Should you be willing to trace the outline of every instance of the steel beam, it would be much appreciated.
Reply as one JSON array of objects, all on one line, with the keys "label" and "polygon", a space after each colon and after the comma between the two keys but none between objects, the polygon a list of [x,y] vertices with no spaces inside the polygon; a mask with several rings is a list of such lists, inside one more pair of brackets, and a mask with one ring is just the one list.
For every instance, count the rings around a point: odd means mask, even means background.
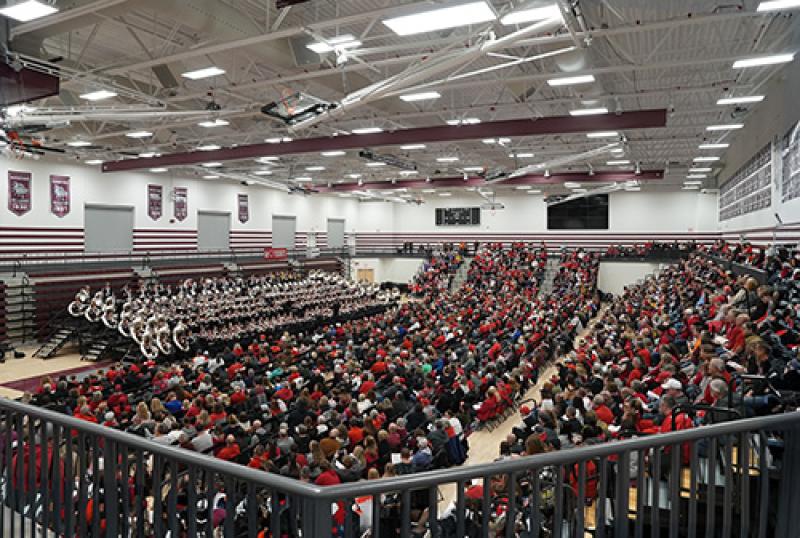
[{"label": "steel beam", "polygon": [[393,146],[415,143],[460,141],[496,137],[512,137],[612,130],[655,128],[666,126],[667,110],[646,110],[609,115],[589,116],[562,116],[533,119],[524,119],[490,122],[474,125],[423,127],[363,135],[352,135],[301,139],[286,143],[274,144],[264,143],[204,152],[199,151],[170,154],[159,157],[107,162],[102,165],[103,172],[136,170],[160,166],[173,166],[195,164],[213,161],[227,161],[272,156],[383,146]]}]

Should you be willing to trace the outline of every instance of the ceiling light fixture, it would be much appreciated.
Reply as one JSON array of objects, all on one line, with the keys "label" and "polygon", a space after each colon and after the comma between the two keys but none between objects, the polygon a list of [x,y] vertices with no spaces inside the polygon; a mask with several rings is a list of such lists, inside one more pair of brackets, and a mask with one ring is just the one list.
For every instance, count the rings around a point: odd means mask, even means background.
[{"label": "ceiling light fixture", "polygon": [[555,4],[544,6],[536,7],[514,11],[504,16],[500,19],[501,24],[508,26],[511,25],[516,25],[524,23],[537,22],[553,18],[561,18],[562,16],[559,6]]},{"label": "ceiling light fixture", "polygon": [[717,101],[717,105],[730,105],[741,104],[756,103],[760,102],[764,100],[765,96],[761,95],[755,95],[753,96],[747,96],[735,97],[721,98]]},{"label": "ceiling light fixture", "polygon": [[381,162],[370,162],[366,164],[366,166],[371,167],[382,167],[387,165],[387,163]]},{"label": "ceiling light fixture", "polygon": [[434,189],[424,189],[420,192],[430,194],[430,193],[434,193],[437,191]]},{"label": "ceiling light fixture", "polygon": [[93,144],[91,142],[80,140],[76,141],[72,141],[67,143],[68,146],[73,147],[85,147],[90,146]]},{"label": "ceiling light fixture", "polygon": [[687,179],[706,179],[708,175],[704,174],[689,174],[688,176],[687,174]]},{"label": "ceiling light fixture", "polygon": [[468,172],[480,172],[484,170],[484,167],[478,166],[468,166],[470,167],[466,167],[462,168],[463,171]]},{"label": "ceiling light fixture", "polygon": [[224,165],[220,162],[207,162],[209,163],[204,163],[200,165],[204,167],[207,168],[212,168],[221,167]]},{"label": "ceiling light fixture", "polygon": [[702,185],[703,182],[701,181],[686,181],[685,180],[684,185]]},{"label": "ceiling light fixture", "polygon": [[517,190],[530,190],[531,188],[531,186],[527,185],[522,185],[514,187]]},{"label": "ceiling light fixture", "polygon": [[275,156],[264,156],[256,159],[255,158],[255,162],[263,164],[270,164],[274,162],[279,160],[279,157]]},{"label": "ceiling light fixture", "polygon": [[383,129],[378,127],[367,127],[363,128],[352,129],[352,133],[357,135],[372,134],[379,133],[383,132]]},{"label": "ceiling light fixture", "polygon": [[449,156],[447,157],[440,157],[436,159],[436,161],[442,163],[455,162],[459,160],[459,157],[455,156]]},{"label": "ceiling light fixture", "polygon": [[98,165],[103,164],[104,161],[103,160],[95,159],[91,159],[86,161],[85,160],[85,164],[90,165]]},{"label": "ceiling light fixture", "polygon": [[630,160],[612,160],[606,162],[606,165],[611,166],[623,165],[627,165],[630,164]]},{"label": "ceiling light fixture", "polygon": [[690,173],[702,173],[711,172],[713,168],[709,167],[690,167],[688,171]]},{"label": "ceiling light fixture", "polygon": [[386,19],[381,22],[398,35],[404,36],[488,22],[496,19],[496,14],[490,5],[485,1],[476,1],[454,6],[424,11]]},{"label": "ceiling light fixture", "polygon": [[401,146],[402,151],[403,150],[411,150],[426,149],[426,145],[424,144],[411,144],[409,145],[405,145]]},{"label": "ceiling light fixture", "polygon": [[308,166],[304,169],[307,171],[324,171],[326,167],[322,166]]},{"label": "ceiling light fixture", "polygon": [[598,131],[596,132],[587,133],[586,136],[589,138],[606,138],[619,136],[617,131]]},{"label": "ceiling light fixture", "polygon": [[213,179],[217,179],[221,176],[210,174],[208,175],[202,175],[203,179],[207,179],[209,180]]},{"label": "ceiling light fixture", "polygon": [[577,109],[569,111],[570,115],[575,116],[600,115],[608,113],[608,109],[604,107],[596,107],[598,108],[593,108]]},{"label": "ceiling light fixture", "polygon": [[321,155],[325,157],[331,157],[342,156],[346,155],[346,151],[340,151],[336,150],[338,151],[329,151],[321,152]]},{"label": "ceiling light fixture", "polygon": [[428,92],[423,92],[411,94],[401,95],[398,97],[402,100],[406,102],[413,102],[427,100],[433,100],[441,98],[441,94],[436,91],[430,91]]},{"label": "ceiling light fixture", "polygon": [[202,151],[213,151],[221,149],[222,148],[218,145],[214,144],[206,144],[208,145],[203,145],[198,147],[197,150]]},{"label": "ceiling light fixture", "polygon": [[747,68],[752,67],[757,67],[792,62],[794,58],[794,53],[782,53],[784,54],[779,54],[747,58],[735,61],[732,66],[735,69]]},{"label": "ceiling light fixture", "polygon": [[734,130],[743,128],[744,124],[739,123],[737,124],[726,124],[712,125],[707,127],[705,131],[717,131]]},{"label": "ceiling light fixture", "polygon": [[125,135],[127,137],[137,139],[147,138],[153,136],[153,133],[148,131],[133,131],[135,132],[130,132]]},{"label": "ceiling light fixture", "polygon": [[215,66],[209,67],[182,73],[181,77],[187,78],[193,80],[198,80],[208,78],[225,74],[225,70]]},{"label": "ceiling light fixture", "polygon": [[319,54],[323,54],[329,52],[339,49],[351,49],[360,47],[363,44],[351,34],[345,34],[336,37],[326,38],[324,42],[322,41],[311,43],[305,46],[309,49]]},{"label": "ceiling light fixture", "polygon": [[702,156],[698,157],[695,157],[693,160],[696,162],[712,162],[719,161],[721,157],[715,156]]},{"label": "ceiling light fixture", "polygon": [[205,121],[198,123],[198,126],[209,128],[224,126],[229,126],[229,121],[222,119],[215,119],[213,120]]},{"label": "ceiling light fixture", "polygon": [[727,148],[731,145],[728,143],[703,143],[705,144],[701,144],[697,147],[700,149],[722,149]]},{"label": "ceiling light fixture", "polygon": [[766,0],[759,3],[756,11],[761,12],[783,10],[800,8],[800,0]]},{"label": "ceiling light fixture", "polygon": [[0,9],[0,15],[22,22],[27,22],[41,18],[58,12],[59,10],[53,6],[36,0],[28,0],[11,5]]},{"label": "ceiling light fixture", "polygon": [[352,179],[358,179],[362,177],[361,174],[348,174],[348,177]]},{"label": "ceiling light fixture", "polygon": [[448,197],[452,196],[452,194],[448,192],[443,192],[438,194],[440,195],[438,196],[444,197]]},{"label": "ceiling light fixture", "polygon": [[542,191],[539,189],[532,189],[527,191],[527,194],[540,194]]},{"label": "ceiling light fixture", "polygon": [[461,119],[452,119],[446,121],[447,125],[453,126],[466,125],[473,125],[480,124],[481,120],[477,118],[465,118]]},{"label": "ceiling light fixture", "polygon": [[254,175],[262,176],[267,175],[271,175],[274,173],[270,170],[258,170],[253,172]]},{"label": "ceiling light fixture", "polygon": [[98,101],[115,97],[118,95],[117,93],[112,91],[106,90],[99,90],[91,92],[80,95],[80,98],[85,100],[92,101]]},{"label": "ceiling light fixture", "polygon": [[561,77],[547,80],[548,85],[555,87],[569,85],[590,83],[595,81],[595,77],[592,75],[579,75],[577,76],[565,77]]},{"label": "ceiling light fixture", "polygon": [[415,170],[404,170],[399,172],[399,174],[403,176],[409,176],[418,174],[419,173]]},{"label": "ceiling light fixture", "polygon": [[169,170],[167,168],[159,167],[156,168],[151,168],[149,171],[152,173],[163,173],[168,171]]},{"label": "ceiling light fixture", "polygon": [[297,177],[293,179],[293,181],[300,182],[309,182],[313,181],[313,178],[306,176],[300,176],[302,177]]}]

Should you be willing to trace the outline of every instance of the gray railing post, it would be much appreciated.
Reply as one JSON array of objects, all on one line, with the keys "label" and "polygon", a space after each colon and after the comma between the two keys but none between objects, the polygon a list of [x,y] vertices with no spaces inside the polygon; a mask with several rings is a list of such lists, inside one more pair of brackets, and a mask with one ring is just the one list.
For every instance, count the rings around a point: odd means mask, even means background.
[{"label": "gray railing post", "polygon": [[800,462],[800,427],[793,425],[784,431],[784,438],[783,465],[781,476],[780,492],[777,501],[776,531],[775,536],[779,538],[788,538],[797,536],[798,529],[800,529],[800,511],[798,507],[800,503]]}]

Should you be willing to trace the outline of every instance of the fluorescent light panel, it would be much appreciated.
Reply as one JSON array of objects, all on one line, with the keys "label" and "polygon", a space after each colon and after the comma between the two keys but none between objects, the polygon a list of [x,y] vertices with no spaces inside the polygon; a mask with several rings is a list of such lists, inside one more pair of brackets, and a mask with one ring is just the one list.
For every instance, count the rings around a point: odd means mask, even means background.
[{"label": "fluorescent light panel", "polygon": [[183,73],[181,76],[193,80],[198,80],[220,75],[225,74],[225,70],[215,66],[205,68],[196,70]]},{"label": "fluorescent light panel", "polygon": [[309,166],[305,168],[307,172],[308,171],[321,171],[325,170],[325,167],[323,166]]},{"label": "fluorescent light panel", "polygon": [[553,86],[562,86],[569,85],[590,83],[595,81],[595,77],[592,75],[578,75],[580,76],[567,77],[563,77],[551,79],[547,81],[548,85]]},{"label": "fluorescent light panel", "polygon": [[151,168],[149,171],[152,173],[162,173],[167,172],[168,168],[158,167],[156,168]]},{"label": "fluorescent light panel", "polygon": [[230,124],[227,120],[219,119],[205,121],[198,123],[199,126],[207,128],[211,128],[215,127],[226,126]]},{"label": "fluorescent light panel", "polygon": [[383,24],[400,36],[404,36],[488,22],[496,19],[496,15],[493,9],[484,1],[477,1],[454,6],[425,11],[383,20]]},{"label": "fluorescent light panel", "polygon": [[400,99],[406,102],[414,102],[418,101],[439,99],[442,95],[436,91],[431,91],[429,92],[423,92],[411,94],[403,95],[400,96]]},{"label": "fluorescent light panel", "polygon": [[403,150],[409,150],[426,149],[426,145],[424,144],[411,144],[409,145],[405,145],[401,146],[402,151]]},{"label": "fluorescent light panel", "polygon": [[452,196],[452,194],[448,192],[443,192],[438,194],[440,195],[438,196],[444,197],[448,197]]},{"label": "fluorescent light panel", "polygon": [[104,161],[103,160],[95,159],[91,159],[86,161],[85,160],[85,164],[90,165],[98,165],[103,164]]},{"label": "fluorescent light panel", "polygon": [[153,133],[148,131],[133,131],[135,132],[130,132],[126,134],[126,137],[137,139],[152,137]]},{"label": "fluorescent light panel", "polygon": [[712,125],[707,127],[705,131],[715,131],[734,130],[743,128],[744,124],[739,123],[737,124],[728,124]]},{"label": "fluorescent light panel", "polygon": [[80,95],[80,98],[91,101],[98,101],[118,96],[116,92],[105,90],[99,90],[91,92]]},{"label": "fluorescent light panel", "polygon": [[708,175],[704,174],[689,174],[688,176],[687,174],[687,179],[694,179],[692,180],[701,179],[706,179]]},{"label": "fluorescent light panel", "polygon": [[757,12],[762,12],[782,10],[795,9],[800,8],[800,0],[769,0],[767,1],[762,1],[757,8]]},{"label": "fluorescent light panel", "polygon": [[741,59],[734,62],[732,67],[736,69],[765,66],[791,62],[794,58],[794,53],[785,53],[783,54],[778,54]]},{"label": "fluorescent light panel", "polygon": [[371,167],[381,167],[386,166],[386,163],[382,162],[370,162],[366,164],[366,166]]},{"label": "fluorescent light panel", "polygon": [[206,144],[208,145],[203,145],[196,148],[200,151],[212,151],[217,150],[222,148],[218,145],[214,144]]},{"label": "fluorescent light panel", "polygon": [[598,107],[596,108],[591,108],[571,110],[569,113],[573,116],[578,116],[597,115],[606,114],[608,113],[608,109],[604,107]]},{"label": "fluorescent light panel", "polygon": [[211,175],[206,175],[202,176],[204,180],[205,179],[217,179],[221,176],[215,175],[213,175],[209,174]]},{"label": "fluorescent light panel", "polygon": [[345,151],[324,151],[326,152],[321,152],[321,155],[325,157],[331,157],[347,155]]},{"label": "fluorescent light panel", "polygon": [[361,135],[366,134],[371,134],[383,132],[383,129],[376,127],[367,127],[354,129],[352,131],[353,134]]},{"label": "fluorescent light panel", "polygon": [[29,0],[0,9],[0,15],[22,22],[27,22],[41,18],[50,15],[59,11],[58,9],[50,5],[34,0]]},{"label": "fluorescent light panel", "polygon": [[711,172],[713,168],[709,167],[692,167],[687,171],[690,173],[702,173]]},{"label": "fluorescent light panel", "polygon": [[587,138],[605,138],[614,137],[618,136],[618,132],[614,131],[596,131],[598,132],[587,133]]},{"label": "fluorescent light panel", "polygon": [[71,147],[83,147],[92,146],[91,142],[85,141],[79,141],[81,140],[77,141],[68,142],[67,145]]},{"label": "fluorescent light panel", "polygon": [[721,149],[728,148],[730,144],[728,143],[703,143],[705,144],[701,144],[697,147],[700,149]]},{"label": "fluorescent light panel", "polygon": [[696,162],[712,162],[719,161],[721,157],[715,156],[702,156],[698,157],[695,157],[694,160]]},{"label": "fluorescent light panel", "polygon": [[255,175],[263,176],[266,175],[272,175],[273,173],[272,171],[268,170],[257,170],[252,173]]},{"label": "fluorescent light panel", "polygon": [[717,101],[717,105],[729,105],[740,104],[755,103],[760,102],[764,100],[765,96],[761,95],[755,95],[753,96],[747,96],[733,97],[721,98]]},{"label": "fluorescent light panel", "polygon": [[463,171],[468,172],[479,172],[484,170],[484,168],[480,166],[468,166],[470,167],[466,167],[462,168]]},{"label": "fluorescent light panel", "polygon": [[220,167],[224,165],[220,162],[207,162],[209,163],[204,163],[200,166],[202,166],[206,168],[211,168]]},{"label": "fluorescent light panel", "polygon": [[310,177],[305,176],[303,177],[297,177],[293,179],[294,181],[301,182],[310,182],[314,180]]},{"label": "fluorescent light panel", "polygon": [[499,21],[504,25],[515,25],[524,23],[537,22],[553,18],[561,18],[561,12],[557,4],[550,5],[514,11],[502,17]]},{"label": "fluorescent light panel", "polygon": [[459,158],[454,156],[451,156],[447,157],[442,157],[436,158],[437,162],[445,163],[450,162],[455,162],[459,160]]},{"label": "fluorescent light panel", "polygon": [[349,49],[361,47],[362,43],[350,34],[345,34],[343,35],[325,39],[326,42],[315,42],[307,45],[307,48],[319,54],[323,54],[338,49]]},{"label": "fluorescent light panel", "polygon": [[610,166],[625,165],[626,165],[630,164],[630,160],[614,160],[610,161],[606,161],[606,165]]}]

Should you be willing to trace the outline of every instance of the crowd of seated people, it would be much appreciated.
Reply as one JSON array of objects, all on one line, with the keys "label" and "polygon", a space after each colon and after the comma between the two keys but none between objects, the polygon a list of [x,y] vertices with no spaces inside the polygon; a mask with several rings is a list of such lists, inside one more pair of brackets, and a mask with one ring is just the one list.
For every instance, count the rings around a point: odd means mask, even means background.
[{"label": "crowd of seated people", "polygon": [[71,315],[89,320],[134,341],[145,358],[152,359],[162,356],[172,356],[176,350],[184,354],[199,346],[219,350],[225,343],[256,333],[274,334],[289,330],[306,330],[322,322],[356,318],[382,310],[390,302],[390,292],[380,290],[377,285],[366,285],[347,281],[341,275],[313,270],[307,275],[290,272],[257,276],[187,279],[174,287],[157,283],[143,283],[136,293],[126,287],[118,300],[109,286],[92,294],[87,287],[82,288],[67,308]]},{"label": "crowd of seated people", "polygon": [[439,248],[432,250],[428,260],[424,262],[408,288],[414,295],[419,296],[433,291],[446,292],[449,288],[456,273],[463,263],[466,253],[466,246],[462,244],[455,245],[449,243],[443,245]]},{"label": "crowd of seated people", "polygon": [[[556,286],[548,297],[537,296],[545,253],[520,243],[509,249],[499,244],[479,248],[464,286],[453,294],[442,293],[436,282],[426,289],[423,300],[396,305],[380,313],[271,337],[257,332],[239,339],[221,351],[203,350],[190,359],[163,365],[145,357],[132,363],[109,368],[80,380],[73,378],[44,379],[37,393],[28,397],[31,402],[89,421],[261,470],[323,485],[422,471],[465,462],[468,432],[491,418],[501,405],[511,405],[535,382],[539,367],[558,353],[567,351],[578,330],[600,307],[594,292],[598,255],[563,251]],[[426,500],[415,501],[415,520],[424,526]]]},{"label": "crowd of seated people", "polygon": [[[797,326],[800,297],[788,295],[771,286],[757,287],[754,278],[737,278],[710,259],[694,254],[618,295],[575,349],[557,361],[558,373],[543,383],[540,401],[521,407],[521,421],[500,445],[500,459],[509,458],[691,428],[746,417],[766,415],[797,407],[796,391],[800,391],[800,337]],[[592,503],[597,497],[597,474],[587,467],[586,504]],[[507,496],[510,484],[492,481],[492,498]],[[577,492],[575,476],[565,467],[563,480]],[[553,485],[553,469],[542,470],[541,483]],[[468,497],[482,499],[481,485],[467,491]],[[681,447],[681,465],[688,465],[689,454],[687,445]],[[668,472],[669,458],[662,457],[663,474]],[[496,520],[501,512],[490,515]],[[700,447],[701,457],[707,448]]]}]

